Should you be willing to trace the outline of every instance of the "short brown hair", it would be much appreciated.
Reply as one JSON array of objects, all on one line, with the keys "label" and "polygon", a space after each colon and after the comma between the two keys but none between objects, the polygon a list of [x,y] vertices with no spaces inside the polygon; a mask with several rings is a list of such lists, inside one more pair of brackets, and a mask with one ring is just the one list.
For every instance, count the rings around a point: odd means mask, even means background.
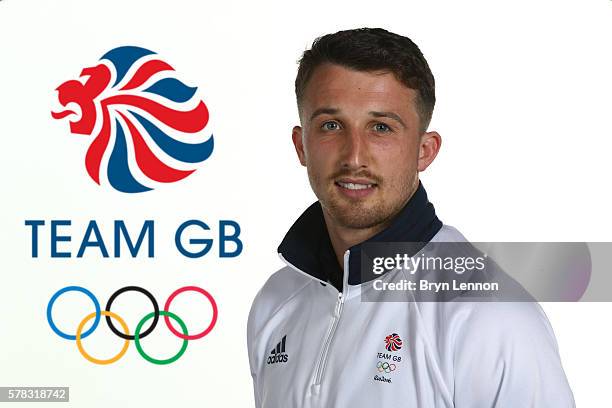
[{"label": "short brown hair", "polygon": [[378,28],[358,28],[360,29],[344,30],[317,38],[313,43],[311,49],[305,51],[299,61],[299,66],[295,84],[295,90],[298,107],[300,109],[305,88],[315,69],[324,63],[333,63],[352,69],[360,71],[388,71],[394,74],[397,79],[407,87],[416,91],[415,105],[420,119],[420,132],[425,132],[431,119],[435,103],[435,81],[427,62],[420,50],[409,38]]}]

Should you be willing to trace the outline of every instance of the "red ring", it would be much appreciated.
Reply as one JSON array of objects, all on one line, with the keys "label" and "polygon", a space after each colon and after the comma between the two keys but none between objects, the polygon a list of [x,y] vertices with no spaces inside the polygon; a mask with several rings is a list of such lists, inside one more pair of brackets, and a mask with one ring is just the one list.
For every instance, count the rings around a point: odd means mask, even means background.
[{"label": "red ring", "polygon": [[213,313],[212,319],[208,327],[201,333],[193,335],[185,335],[177,331],[172,325],[168,316],[164,316],[165,323],[171,332],[179,338],[187,340],[194,340],[199,339],[207,335],[213,328],[216,322],[218,314],[217,304],[211,294],[202,288],[195,286],[185,286],[174,291],[167,300],[164,307],[164,311],[168,312],[170,304],[178,294],[188,291],[194,291],[202,294],[207,297],[211,304],[212,305]]}]

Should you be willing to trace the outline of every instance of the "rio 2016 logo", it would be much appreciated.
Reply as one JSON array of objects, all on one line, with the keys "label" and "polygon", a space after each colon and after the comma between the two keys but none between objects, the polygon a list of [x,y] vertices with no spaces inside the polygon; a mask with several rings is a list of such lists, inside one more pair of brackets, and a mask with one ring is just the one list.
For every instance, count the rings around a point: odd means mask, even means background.
[{"label": "rio 2016 logo", "polygon": [[[146,360],[154,364],[162,365],[171,364],[180,358],[186,350],[188,341],[202,338],[211,332],[217,320],[218,312],[217,304],[211,294],[202,288],[195,286],[185,286],[174,291],[165,302],[164,309],[160,310],[157,302],[153,295],[145,289],[137,286],[126,286],[114,292],[107,302],[105,310],[101,310],[99,302],[92,292],[82,286],[67,286],[57,291],[51,298],[48,304],[46,313],[48,322],[52,330],[59,336],[68,340],[76,340],[77,348],[84,358],[93,363],[103,365],[117,362],[127,351],[130,339],[134,341],[138,353]],[[205,295],[212,307],[212,318],[207,328],[198,334],[189,335],[187,327],[180,317],[169,311],[171,303],[178,295],[188,291],[193,291]],[[82,293],[91,299],[95,307],[95,311],[85,316],[78,326],[74,335],[63,332],[56,325],[52,317],[52,312],[54,304],[62,294],[73,291]],[[154,311],[144,316],[137,325],[133,335],[130,334],[128,326],[120,316],[110,310],[113,303],[118,296],[129,291],[141,292],[151,301]],[[100,359],[93,357],[85,351],[81,340],[92,334],[98,326],[101,316],[105,316],[107,325],[115,335],[125,340],[122,348],[118,354],[108,359]],[[156,327],[160,315],[164,317],[165,324],[172,333],[183,340],[180,350],[172,357],[165,359],[158,359],[150,356],[142,348],[141,339],[149,335]],[[84,326],[93,318],[93,324],[87,331],[83,332]],[[170,319],[176,321],[181,329],[181,333],[171,324]],[[111,319],[117,320],[122,329],[123,333],[116,328]],[[152,319],[151,323],[146,330],[142,330],[145,323]]]},{"label": "rio 2016 logo", "polygon": [[196,95],[197,88],[188,86],[178,79],[172,66],[156,56],[154,52],[144,48],[132,46],[122,46],[111,50],[102,56],[98,65],[82,69],[79,80],[68,80],[57,87],[59,102],[64,109],[51,114],[54,119],[69,118],[71,133],[93,136],[85,157],[85,166],[89,175],[97,184],[108,183],[116,190],[127,193],[147,192],[161,183],[170,183],[183,179],[195,171],[197,165],[207,159],[212,154],[214,143],[212,133],[206,132],[209,116],[208,107]]}]

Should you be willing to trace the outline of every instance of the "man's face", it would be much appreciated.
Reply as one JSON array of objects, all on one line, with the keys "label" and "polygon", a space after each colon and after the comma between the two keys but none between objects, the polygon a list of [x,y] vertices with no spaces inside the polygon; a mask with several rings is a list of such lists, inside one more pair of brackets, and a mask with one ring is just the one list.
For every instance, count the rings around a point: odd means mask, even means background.
[{"label": "man's face", "polygon": [[418,172],[424,170],[434,158],[439,148],[440,141],[438,133],[432,132],[421,135],[419,118],[414,102],[416,93],[397,80],[392,73],[354,71],[335,64],[325,64],[316,68],[305,89],[300,114],[302,127],[295,127],[293,131],[293,141],[301,163],[307,167],[310,184],[326,213],[340,226],[359,229],[370,228],[388,221],[401,210],[418,185]]}]

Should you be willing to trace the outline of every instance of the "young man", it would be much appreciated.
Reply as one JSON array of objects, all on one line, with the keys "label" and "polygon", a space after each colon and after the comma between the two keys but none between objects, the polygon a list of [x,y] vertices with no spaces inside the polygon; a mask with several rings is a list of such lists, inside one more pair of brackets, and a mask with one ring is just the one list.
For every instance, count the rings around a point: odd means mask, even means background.
[{"label": "young man", "polygon": [[306,167],[312,188],[318,199],[294,223],[277,249],[286,266],[272,275],[255,298],[249,316],[247,342],[257,408],[318,407],[551,407],[560,408],[576,406],[560,362],[555,336],[540,306],[532,302],[363,302],[360,295],[369,282],[359,271],[362,246],[374,242],[466,242],[456,229],[440,222],[418,176],[433,162],[441,146],[440,134],[427,130],[435,102],[434,78],[422,54],[412,40],[378,28],[340,31],[317,39],[302,56],[295,84],[301,126],[294,127],[292,137],[300,163]]}]

